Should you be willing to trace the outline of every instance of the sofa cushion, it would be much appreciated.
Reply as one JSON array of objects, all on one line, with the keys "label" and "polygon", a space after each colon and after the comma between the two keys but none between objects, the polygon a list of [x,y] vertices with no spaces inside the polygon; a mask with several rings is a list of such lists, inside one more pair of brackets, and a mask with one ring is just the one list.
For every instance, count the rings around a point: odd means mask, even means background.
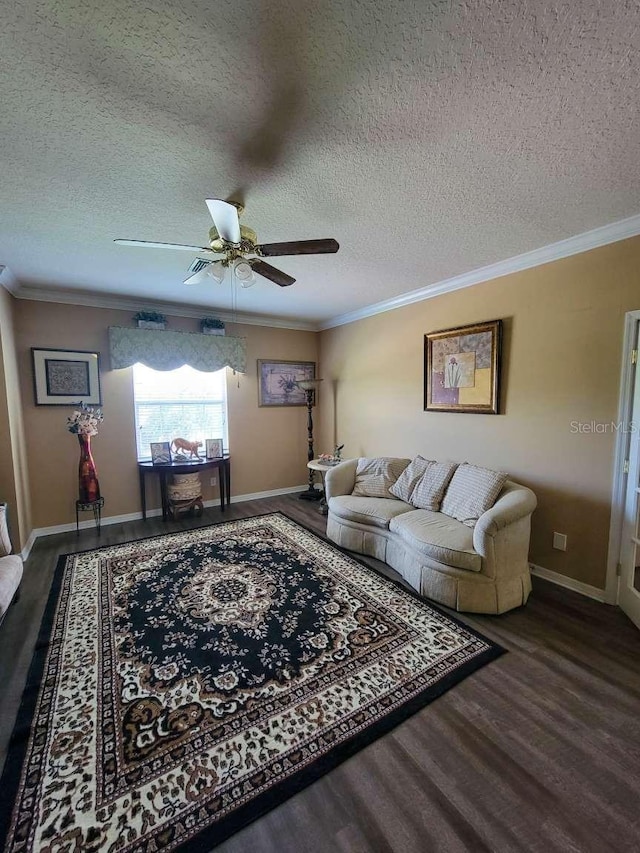
[{"label": "sofa cushion", "polygon": [[481,557],[473,548],[473,531],[465,524],[439,512],[419,509],[392,518],[389,526],[391,531],[399,536],[411,548],[440,563],[461,569],[479,572],[482,567]]},{"label": "sofa cushion", "polygon": [[360,458],[357,464],[354,488],[352,494],[358,496],[390,498],[389,487],[394,484],[400,475],[409,463],[409,459],[378,457],[380,458]]},{"label": "sofa cushion", "polygon": [[352,495],[340,495],[329,499],[329,509],[335,515],[345,520],[368,524],[387,529],[391,519],[403,513],[411,512],[413,507],[394,498],[374,498]]},{"label": "sofa cushion", "polygon": [[462,522],[470,527],[474,527],[481,514],[492,507],[501,491],[508,477],[506,473],[464,463],[457,468],[442,499],[441,512]]},{"label": "sofa cushion", "polygon": [[23,573],[23,563],[21,557],[16,555],[0,557],[0,621],[1,621],[12,600],[21,581]]},{"label": "sofa cushion", "polygon": [[410,504],[411,495],[416,484],[421,478],[430,462],[418,454],[402,472],[395,483],[390,486],[389,491],[392,495]]},{"label": "sofa cushion", "polygon": [[0,503],[0,558],[10,554],[12,550],[8,529],[7,520],[7,503]]},{"label": "sofa cushion", "polygon": [[434,462],[429,462],[422,477],[417,481],[409,501],[414,507],[436,512],[440,509],[440,505],[446,488],[456,469],[458,463],[450,462]]}]

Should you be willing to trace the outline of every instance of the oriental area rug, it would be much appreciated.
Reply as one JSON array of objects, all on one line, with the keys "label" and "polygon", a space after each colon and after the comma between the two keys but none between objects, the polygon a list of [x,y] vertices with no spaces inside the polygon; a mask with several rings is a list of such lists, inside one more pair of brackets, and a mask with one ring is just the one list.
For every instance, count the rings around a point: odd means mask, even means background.
[{"label": "oriental area rug", "polygon": [[279,513],[275,513],[61,557],[0,788],[0,842],[8,853],[70,851],[206,851],[316,779],[497,656],[504,650]]}]

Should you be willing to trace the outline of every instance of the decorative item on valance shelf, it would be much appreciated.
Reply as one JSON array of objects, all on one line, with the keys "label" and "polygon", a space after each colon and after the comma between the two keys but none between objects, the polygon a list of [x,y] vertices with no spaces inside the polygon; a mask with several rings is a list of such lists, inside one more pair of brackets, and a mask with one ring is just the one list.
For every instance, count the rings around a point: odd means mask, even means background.
[{"label": "decorative item on valance shelf", "polygon": [[246,339],[241,337],[204,335],[185,332],[116,327],[109,327],[110,356],[112,369],[126,368],[140,362],[156,370],[174,370],[186,364],[200,371],[213,372],[227,366],[240,373],[246,373]]}]

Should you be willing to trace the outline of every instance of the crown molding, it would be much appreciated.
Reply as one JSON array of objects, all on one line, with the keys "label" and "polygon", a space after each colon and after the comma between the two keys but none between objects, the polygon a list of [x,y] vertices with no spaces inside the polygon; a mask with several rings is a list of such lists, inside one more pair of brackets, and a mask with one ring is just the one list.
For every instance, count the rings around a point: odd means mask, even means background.
[{"label": "crown molding", "polygon": [[[173,316],[201,319],[203,313],[214,313],[225,322],[305,331],[322,331],[350,323],[514,273],[535,267],[635,236],[640,235],[640,214],[638,214],[517,256],[405,293],[393,298],[318,322],[253,314],[238,314],[218,310],[209,306],[183,306],[172,303],[144,301],[149,308]],[[0,265],[0,284],[17,298],[22,299],[137,312],[141,298],[92,293],[70,289],[53,289],[21,284],[6,266]]]},{"label": "crown molding", "polygon": [[328,319],[318,325],[319,330],[325,330],[354,322],[369,317],[507,275],[528,269],[635,236],[640,235],[640,214],[589,231],[517,256],[424,287],[366,307]]},{"label": "crown molding", "polygon": [[19,290],[19,283],[11,271],[7,266],[0,264],[0,285],[4,287],[8,292],[15,296]]},{"label": "crown molding", "polygon": [[[223,311],[211,306],[186,306],[173,303],[154,301],[144,298],[91,293],[84,291],[70,289],[38,287],[19,283],[5,266],[4,271],[0,273],[0,281],[12,295],[19,299],[101,308],[130,311],[136,312],[143,301],[145,309],[153,310],[172,316],[200,319],[205,315],[212,314],[229,323],[308,331],[318,331],[317,324],[301,320],[263,315]],[[9,286],[5,283],[5,275],[12,281]]]}]

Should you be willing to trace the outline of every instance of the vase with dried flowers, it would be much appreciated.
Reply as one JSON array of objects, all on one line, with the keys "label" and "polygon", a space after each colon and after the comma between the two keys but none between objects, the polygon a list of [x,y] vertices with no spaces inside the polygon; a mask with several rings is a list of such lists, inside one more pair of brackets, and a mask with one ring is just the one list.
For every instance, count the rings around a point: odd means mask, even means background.
[{"label": "vase with dried flowers", "polygon": [[104,416],[101,410],[85,405],[81,400],[77,408],[67,420],[67,429],[72,433],[77,435],[80,446],[79,479],[79,503],[92,503],[100,499],[100,489],[94,461],[91,452],[91,437],[98,433],[98,424],[102,422]]}]

